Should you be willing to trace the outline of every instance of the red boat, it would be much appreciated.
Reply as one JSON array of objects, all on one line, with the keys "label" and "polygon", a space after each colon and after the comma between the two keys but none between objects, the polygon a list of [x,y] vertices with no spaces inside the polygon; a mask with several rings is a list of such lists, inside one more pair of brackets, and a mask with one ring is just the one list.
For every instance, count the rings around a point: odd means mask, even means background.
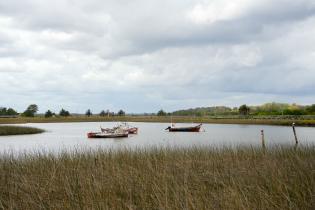
[{"label": "red boat", "polygon": [[131,127],[133,128],[128,128],[128,133],[131,134],[137,134],[138,132],[138,128],[136,127]]},{"label": "red boat", "polygon": [[172,127],[170,126],[165,129],[165,130],[169,130],[171,132],[199,132],[202,125],[203,124],[198,124],[200,125],[189,127]]}]

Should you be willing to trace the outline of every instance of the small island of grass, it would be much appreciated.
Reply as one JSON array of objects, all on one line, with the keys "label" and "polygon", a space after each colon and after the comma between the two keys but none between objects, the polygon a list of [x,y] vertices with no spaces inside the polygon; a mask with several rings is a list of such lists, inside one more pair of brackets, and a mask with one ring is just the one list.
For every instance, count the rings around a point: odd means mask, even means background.
[{"label": "small island of grass", "polygon": [[42,129],[30,127],[20,126],[0,126],[0,136],[13,135],[19,135],[32,134],[36,134],[44,132],[44,130]]}]

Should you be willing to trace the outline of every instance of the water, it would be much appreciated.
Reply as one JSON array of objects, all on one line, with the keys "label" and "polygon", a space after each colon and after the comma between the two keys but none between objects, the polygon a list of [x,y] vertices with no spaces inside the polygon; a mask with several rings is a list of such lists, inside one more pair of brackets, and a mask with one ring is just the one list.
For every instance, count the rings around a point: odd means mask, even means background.
[{"label": "water", "polygon": [[[244,145],[253,146],[260,146],[261,142],[261,136],[260,131],[262,128],[265,132],[265,141],[267,146],[278,145],[294,145],[295,141],[291,127],[277,126],[249,125],[204,124],[202,127],[203,132],[195,133],[180,133],[164,131],[170,125],[167,123],[129,123],[139,128],[139,133],[136,135],[131,135],[127,138],[113,139],[87,139],[86,133],[92,131],[99,131],[101,127],[112,127],[118,124],[115,122],[82,122],[80,123],[31,123],[22,125],[45,129],[47,132],[41,134],[10,136],[4,136],[0,137],[0,153],[11,153],[15,154],[39,152],[48,152],[57,153],[61,151],[86,150],[101,148],[108,149],[131,148],[172,147],[209,146],[213,147],[232,146]],[[297,133],[301,145],[315,144],[315,128],[305,127],[296,127]],[[184,124],[178,123],[177,126],[191,126],[191,124]]]}]

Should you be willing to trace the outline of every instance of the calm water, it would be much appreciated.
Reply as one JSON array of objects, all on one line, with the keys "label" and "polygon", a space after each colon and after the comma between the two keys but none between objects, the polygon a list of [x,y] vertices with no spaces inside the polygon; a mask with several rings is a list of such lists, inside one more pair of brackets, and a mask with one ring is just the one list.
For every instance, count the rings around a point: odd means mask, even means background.
[{"label": "calm water", "polygon": [[[233,125],[211,124],[204,124],[202,128],[203,132],[197,133],[174,133],[163,130],[170,124],[164,123],[130,123],[130,125],[139,127],[139,133],[126,138],[116,139],[88,139],[85,134],[90,131],[99,131],[101,127],[111,127],[118,124],[115,122],[85,122],[81,123],[46,123],[26,124],[23,126],[30,126],[44,129],[48,132],[32,135],[10,136],[0,137],[0,153],[12,153],[16,154],[37,152],[36,151],[57,153],[65,150],[70,151],[79,149],[110,148],[114,149],[119,148],[146,148],[155,146],[162,147],[214,146],[212,147],[244,145],[259,146],[261,142],[260,130],[264,128],[265,134],[265,141],[268,146],[277,145],[294,145],[294,137],[291,127],[252,125]],[[311,144],[315,144],[315,128],[303,127],[296,127],[297,133],[301,145]],[[182,124],[178,123],[177,126],[187,125],[189,126],[192,124]]]}]

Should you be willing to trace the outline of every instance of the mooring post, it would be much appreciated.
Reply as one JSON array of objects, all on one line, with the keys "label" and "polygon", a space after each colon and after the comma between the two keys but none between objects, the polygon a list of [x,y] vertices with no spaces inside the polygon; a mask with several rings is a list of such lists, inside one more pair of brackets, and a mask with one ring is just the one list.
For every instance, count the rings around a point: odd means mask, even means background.
[{"label": "mooring post", "polygon": [[292,127],[295,139],[296,146],[298,143],[298,141],[295,128],[295,123],[292,123]]},{"label": "mooring post", "polygon": [[261,138],[262,144],[262,148],[265,149],[265,143],[264,134],[264,130],[261,130]]}]

